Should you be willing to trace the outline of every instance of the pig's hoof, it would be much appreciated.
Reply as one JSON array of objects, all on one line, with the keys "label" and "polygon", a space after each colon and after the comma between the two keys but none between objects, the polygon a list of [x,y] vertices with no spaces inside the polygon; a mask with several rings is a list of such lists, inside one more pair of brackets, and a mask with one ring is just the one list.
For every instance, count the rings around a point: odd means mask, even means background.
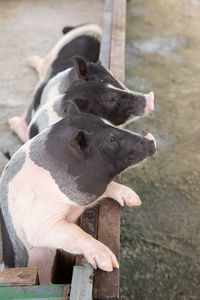
[{"label": "pig's hoof", "polygon": [[128,206],[139,206],[141,205],[141,201],[139,197],[134,191],[127,187],[122,185],[118,190],[116,194],[116,198],[115,200],[119,202],[119,204],[123,206],[125,203]]},{"label": "pig's hoof", "polygon": [[28,62],[30,66],[34,68],[39,72],[41,67],[42,59],[40,56],[36,56],[36,55],[34,56],[29,56],[28,58]]},{"label": "pig's hoof", "polygon": [[26,142],[28,140],[27,136],[27,132],[28,128],[27,124],[26,124],[24,116],[20,117],[13,117],[8,120],[10,127],[11,130],[17,134],[20,139],[24,142]]},{"label": "pig's hoof", "polygon": [[106,246],[100,242],[96,240],[94,245],[88,245],[88,250],[86,251],[84,251],[84,255],[88,261],[95,269],[98,268],[104,271],[110,272],[114,269],[112,268],[119,268],[119,265],[117,260],[115,256],[111,250]]}]

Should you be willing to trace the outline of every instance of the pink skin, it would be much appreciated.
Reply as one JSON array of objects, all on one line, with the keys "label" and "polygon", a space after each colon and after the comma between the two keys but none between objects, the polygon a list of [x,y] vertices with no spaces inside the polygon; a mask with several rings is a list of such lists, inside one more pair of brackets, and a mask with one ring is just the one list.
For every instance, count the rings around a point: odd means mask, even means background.
[{"label": "pink skin", "polygon": [[146,94],[144,95],[146,99],[145,115],[153,111],[154,109],[154,93],[152,92],[148,93],[150,94]]},{"label": "pink skin", "polygon": [[35,69],[36,69],[37,73],[38,71],[39,80],[43,79],[42,78],[42,72],[43,58],[39,57],[41,56],[36,56],[36,55],[34,56],[30,56],[28,57],[28,61],[29,65]]},{"label": "pink skin", "polygon": [[38,74],[39,80],[35,88],[34,93],[36,92],[40,85],[43,81],[45,78],[47,70],[52,60],[55,55],[51,50],[47,55],[43,58],[39,56],[30,56],[28,57],[28,61],[29,65],[35,69]]},{"label": "pink skin", "polygon": [[34,55],[36,56],[29,56],[28,58],[28,62],[30,66],[34,68],[37,72],[39,77],[39,80],[34,90],[34,95],[35,93],[39,87],[42,82],[44,75],[45,70],[44,72],[45,67],[44,64],[44,59],[42,57],[38,56]]},{"label": "pink skin", "polygon": [[13,117],[8,120],[11,130],[16,133],[21,140],[25,143],[27,140],[28,142],[28,126],[25,119],[26,119],[26,113],[25,113],[20,117]]},{"label": "pink skin", "polygon": [[[8,205],[9,209],[16,232],[26,247],[29,255],[29,259],[28,266],[33,266],[38,267],[41,284],[50,284],[51,271],[56,249],[60,248],[71,253],[78,254],[83,254],[90,264],[95,268],[99,268],[105,271],[111,271],[115,268],[120,268],[115,255],[108,247],[85,232],[75,224],[86,207],[80,206],[75,203],[62,193],[48,171],[37,165],[29,158],[29,147],[30,141],[24,145],[22,149],[26,154],[26,160],[22,168],[9,184]],[[98,201],[105,197],[110,197],[117,201],[120,205],[137,206],[142,204],[137,194],[129,188],[114,182],[110,182],[105,191],[96,201]]]},{"label": "pink skin", "polygon": [[151,141],[152,140],[153,140],[155,145],[156,147],[156,142],[152,134],[150,133],[149,133],[144,137]]}]

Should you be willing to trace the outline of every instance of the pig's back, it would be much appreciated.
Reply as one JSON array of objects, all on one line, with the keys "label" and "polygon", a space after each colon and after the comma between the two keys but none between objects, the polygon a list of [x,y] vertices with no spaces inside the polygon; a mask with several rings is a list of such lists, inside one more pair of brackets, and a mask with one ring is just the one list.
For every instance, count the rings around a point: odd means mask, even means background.
[{"label": "pig's back", "polygon": [[46,74],[48,80],[53,77],[60,72],[68,68],[73,66],[71,58],[76,55],[84,57],[87,60],[91,62],[96,62],[99,58],[100,43],[102,34],[102,31],[100,26],[96,24],[86,24],[75,28],[71,30],[61,38],[52,50],[50,54],[51,56],[49,67]]}]

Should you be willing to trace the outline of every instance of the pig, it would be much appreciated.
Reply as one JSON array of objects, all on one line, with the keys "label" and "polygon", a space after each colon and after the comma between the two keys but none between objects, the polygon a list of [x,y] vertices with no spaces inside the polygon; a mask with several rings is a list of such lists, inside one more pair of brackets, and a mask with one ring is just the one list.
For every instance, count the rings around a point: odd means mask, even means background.
[{"label": "pig", "polygon": [[39,83],[37,84],[37,88],[41,83],[45,84],[49,80],[60,72],[65,70],[73,65],[71,59],[74,55],[78,55],[83,57],[87,60],[91,62],[97,62],[99,57],[100,43],[102,35],[102,31],[101,27],[97,24],[84,24],[74,27],[67,27],[63,28],[63,33],[65,34],[56,44],[47,55],[43,58],[35,55],[28,58],[28,61],[31,66],[37,70],[39,77]]},{"label": "pig", "polygon": [[95,204],[102,199],[109,197],[117,201],[121,205],[138,206],[142,203],[136,193],[129,188],[113,181],[114,177],[123,172],[128,168],[134,166],[155,153],[156,149],[155,141],[152,135],[148,134],[144,137],[124,129],[117,128],[106,120],[94,115],[80,112],[72,101],[67,103],[68,116],[42,131],[22,146],[13,156],[3,172],[0,183],[1,225],[3,244],[3,260],[4,268],[21,267],[29,266],[38,267],[41,284],[49,284],[51,280],[51,273],[56,249],[60,248],[70,253],[84,255],[87,261],[95,268],[99,268],[108,272],[119,267],[116,257],[108,247],[85,232],[76,224],[79,217],[85,209]]},{"label": "pig", "polygon": [[[14,117],[9,120],[10,127],[20,138],[24,142],[33,137],[43,129],[53,124],[65,116],[65,103],[68,101],[74,101],[80,110],[84,112],[91,113],[104,118],[116,125],[121,125],[137,117],[145,115],[154,109],[154,93],[145,94],[134,92],[129,90],[106,69],[102,66],[100,62],[96,62],[99,46],[94,38],[89,43],[87,39],[85,43],[80,45],[80,48],[74,47],[74,41],[82,38],[83,30],[93,32],[93,36],[99,32],[98,38],[100,35],[100,30],[98,24],[96,30],[94,24],[87,24],[71,30],[65,36],[65,43],[61,40],[45,58],[38,63],[36,58],[32,58],[32,63],[38,71],[40,78],[40,84],[36,91],[33,101],[28,110],[22,117]],[[94,57],[89,56],[90,53],[89,48],[95,53]],[[70,58],[73,63],[73,67],[69,67]],[[63,60],[63,56],[59,53],[65,53],[65,60]],[[80,54],[75,56],[71,59],[72,54]],[[72,39],[73,34],[76,38]],[[70,38],[66,39],[69,34]],[[80,56],[84,53],[84,57]]]}]

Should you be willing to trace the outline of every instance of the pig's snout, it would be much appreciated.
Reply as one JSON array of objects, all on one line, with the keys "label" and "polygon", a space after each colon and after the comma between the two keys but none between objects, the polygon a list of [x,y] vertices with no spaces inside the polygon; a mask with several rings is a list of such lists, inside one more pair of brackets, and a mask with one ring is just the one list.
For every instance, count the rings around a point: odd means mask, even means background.
[{"label": "pig's snout", "polygon": [[152,92],[148,93],[150,94],[146,94],[144,95],[146,100],[146,103],[145,112],[143,113],[147,114],[153,111],[154,109],[154,93]]},{"label": "pig's snout", "polygon": [[144,137],[147,139],[151,141],[151,140],[154,141],[155,145],[156,144],[155,140],[152,134],[150,133],[149,133]]},{"label": "pig's snout", "polygon": [[152,152],[154,153],[156,150],[156,142],[152,134],[150,133],[148,133],[145,137],[146,139],[150,141],[150,146],[152,147],[150,147]]}]

